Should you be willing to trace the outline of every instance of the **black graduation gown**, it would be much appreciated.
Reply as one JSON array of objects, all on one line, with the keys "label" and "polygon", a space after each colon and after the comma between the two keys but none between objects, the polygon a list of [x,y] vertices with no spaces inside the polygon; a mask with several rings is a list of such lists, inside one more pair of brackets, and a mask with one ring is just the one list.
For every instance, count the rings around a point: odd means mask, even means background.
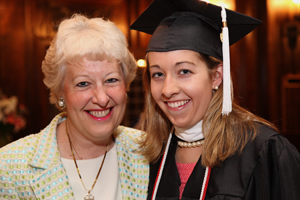
[{"label": "black graduation gown", "polygon": [[[241,154],[237,154],[227,159],[219,166],[212,169],[206,194],[206,200],[300,200],[300,155],[296,149],[288,140],[278,133],[265,126],[262,126],[256,138],[248,142]],[[177,142],[178,138],[174,135],[171,142],[168,154],[156,198],[158,200],[179,200],[179,190],[180,180],[175,161],[175,154],[177,146]],[[182,196],[182,200],[194,200],[199,199],[206,167],[201,166],[201,157],[195,167],[186,185]],[[148,191],[148,200],[150,200],[153,191],[153,187],[158,169],[161,162],[161,158],[155,163],[150,165],[150,177]]]}]

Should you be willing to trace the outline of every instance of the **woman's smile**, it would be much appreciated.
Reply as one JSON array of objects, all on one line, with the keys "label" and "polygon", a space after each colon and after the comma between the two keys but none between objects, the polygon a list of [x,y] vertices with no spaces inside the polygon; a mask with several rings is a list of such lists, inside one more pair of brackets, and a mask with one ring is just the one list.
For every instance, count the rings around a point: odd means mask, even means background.
[{"label": "woman's smile", "polygon": [[190,100],[184,100],[180,101],[171,101],[173,102],[167,101],[166,103],[168,107],[171,107],[169,108],[173,110],[176,109],[182,109],[186,104],[190,102]]},{"label": "woman's smile", "polygon": [[99,110],[87,111],[88,114],[93,118],[99,120],[103,120],[107,119],[111,116],[112,108],[110,110],[109,108],[104,110]]}]

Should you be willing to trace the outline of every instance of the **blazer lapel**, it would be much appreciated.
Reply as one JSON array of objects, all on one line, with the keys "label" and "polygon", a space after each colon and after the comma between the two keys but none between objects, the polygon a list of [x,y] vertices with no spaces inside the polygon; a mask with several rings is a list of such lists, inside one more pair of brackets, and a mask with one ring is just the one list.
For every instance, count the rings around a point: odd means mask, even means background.
[{"label": "blazer lapel", "polygon": [[63,166],[62,163],[57,163],[46,169],[37,169],[38,173],[34,174],[32,179],[30,182],[31,187],[35,194],[38,199],[53,199],[53,197],[56,197],[56,199],[61,199],[59,198],[63,196],[66,199],[74,199],[74,197],[70,184],[69,184],[67,175]]},{"label": "blazer lapel", "polygon": [[65,199],[74,199],[74,197],[70,184],[69,185],[67,174],[60,159],[60,155],[57,144],[56,135],[56,129],[57,125],[62,118],[61,115],[57,115],[47,127],[43,130],[40,138],[35,142],[34,147],[33,155],[29,165],[33,170],[34,173],[31,178],[30,183],[31,187],[35,194],[38,199],[51,199],[56,196],[56,199],[60,199],[63,195]]},{"label": "blazer lapel", "polygon": [[147,195],[148,184],[149,176],[149,166],[147,160],[137,152],[138,147],[137,142],[141,135],[141,132],[137,130],[120,126],[119,126],[114,134],[116,141],[117,152],[119,169],[120,177],[120,181],[122,193],[122,199],[146,199]]}]

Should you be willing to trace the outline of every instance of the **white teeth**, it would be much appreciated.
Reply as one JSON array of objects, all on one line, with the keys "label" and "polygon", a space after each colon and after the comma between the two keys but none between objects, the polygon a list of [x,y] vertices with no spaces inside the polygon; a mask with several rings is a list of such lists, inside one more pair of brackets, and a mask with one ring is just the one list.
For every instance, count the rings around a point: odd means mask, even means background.
[{"label": "white teeth", "polygon": [[110,111],[110,109],[107,109],[103,111],[90,111],[89,113],[94,116],[97,117],[104,117],[108,115]]},{"label": "white teeth", "polygon": [[169,104],[167,105],[173,108],[176,108],[184,105],[188,102],[190,101],[186,100],[184,101],[180,101],[173,103],[168,103],[170,102],[166,103]]}]

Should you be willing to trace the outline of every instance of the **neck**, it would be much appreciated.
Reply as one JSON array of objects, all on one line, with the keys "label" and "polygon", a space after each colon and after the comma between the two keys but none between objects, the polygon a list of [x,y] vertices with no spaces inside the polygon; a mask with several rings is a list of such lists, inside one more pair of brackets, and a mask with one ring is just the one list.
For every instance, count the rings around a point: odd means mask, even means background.
[{"label": "neck", "polygon": [[[76,159],[78,160],[91,159],[99,157],[104,155],[105,154],[107,143],[108,145],[108,151],[112,148],[114,144],[114,140],[112,136],[112,134],[110,137],[100,141],[96,142],[89,140],[81,135],[77,134],[73,134],[71,133],[69,128],[68,131],[73,148],[74,154]],[[70,147],[68,136],[66,132],[66,124],[67,126],[66,120],[60,124],[57,128],[57,139],[59,150],[62,158],[73,159]]]},{"label": "neck", "polygon": [[175,158],[176,162],[181,163],[187,164],[190,163],[197,163],[199,159],[202,154],[202,146],[194,148],[185,148],[177,147],[175,155]]}]

